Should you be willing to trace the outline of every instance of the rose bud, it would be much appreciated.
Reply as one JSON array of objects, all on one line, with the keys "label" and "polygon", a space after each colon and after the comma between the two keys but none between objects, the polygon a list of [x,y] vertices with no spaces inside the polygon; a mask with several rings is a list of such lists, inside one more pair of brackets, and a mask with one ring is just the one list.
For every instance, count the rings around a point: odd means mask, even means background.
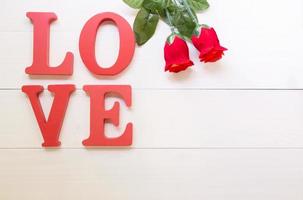
[{"label": "rose bud", "polygon": [[171,37],[172,41],[170,43],[169,38],[165,45],[164,50],[164,55],[166,63],[165,70],[166,71],[177,73],[185,70],[189,67],[193,65],[193,62],[190,60],[189,55],[189,50],[187,45],[185,41],[179,37],[175,35]]},{"label": "rose bud", "polygon": [[215,62],[221,59],[224,54],[224,53],[227,49],[221,46],[214,28],[202,27],[201,29],[200,36],[193,35],[192,38],[193,45],[200,51],[200,53],[199,57],[201,62],[206,62],[204,63],[211,62]]}]

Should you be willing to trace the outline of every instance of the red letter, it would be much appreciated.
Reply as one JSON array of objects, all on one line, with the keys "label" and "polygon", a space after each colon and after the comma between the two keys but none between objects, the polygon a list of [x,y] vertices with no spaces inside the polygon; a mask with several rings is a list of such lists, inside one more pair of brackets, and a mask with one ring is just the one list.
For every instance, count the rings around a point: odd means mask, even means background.
[{"label": "red letter", "polygon": [[29,86],[23,86],[22,89],[23,92],[26,93],[30,100],[33,109],[44,140],[43,147],[53,147],[60,146],[61,142],[59,140],[60,131],[62,126],[64,117],[67,107],[69,99],[71,94],[75,89],[75,85],[49,85],[48,88],[49,91],[54,93],[54,98],[53,102],[49,116],[47,121],[46,119],[41,106],[39,98],[39,94],[43,91],[43,87],[38,85]]},{"label": "red letter", "polygon": [[65,58],[62,64],[56,67],[49,67],[49,50],[50,28],[50,23],[58,19],[55,13],[32,12],[28,12],[27,17],[31,19],[34,27],[34,32],[33,30],[34,35],[33,54],[33,61],[32,65],[25,70],[26,73],[32,75],[71,75],[73,72],[73,54],[70,52],[67,53]]},{"label": "red letter", "polygon": [[90,98],[90,134],[89,138],[83,141],[83,146],[130,146],[132,143],[132,123],[128,123],[124,132],[120,137],[116,138],[106,138],[104,131],[105,120],[108,120],[116,126],[120,125],[119,124],[119,111],[120,103],[116,102],[111,110],[105,110],[104,106],[106,94],[111,93],[116,93],[120,95],[124,100],[127,106],[131,106],[131,86],[99,86],[95,85],[89,86],[87,85],[82,88],[89,94]]},{"label": "red letter", "polygon": [[[125,69],[130,63],[134,54],[135,46],[135,41],[133,32],[130,26],[126,20],[120,16],[114,13],[107,12],[100,14],[96,15],[93,17],[86,23],[81,32],[79,44],[80,53],[82,60],[88,69],[93,73],[97,75],[115,75],[119,73]],[[120,45],[119,54],[117,60],[115,64],[109,68],[103,68],[100,66],[98,64],[95,57],[95,44],[97,31],[99,27],[104,21],[111,21],[115,23],[118,28],[120,36]]]}]

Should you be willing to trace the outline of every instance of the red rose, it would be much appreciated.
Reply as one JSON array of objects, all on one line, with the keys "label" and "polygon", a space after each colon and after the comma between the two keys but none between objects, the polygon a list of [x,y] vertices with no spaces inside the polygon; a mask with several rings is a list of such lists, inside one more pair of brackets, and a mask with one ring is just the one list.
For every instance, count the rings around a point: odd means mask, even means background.
[{"label": "red rose", "polygon": [[200,55],[199,57],[201,62],[206,62],[204,63],[211,62],[215,62],[222,58],[222,56],[227,49],[221,46],[216,33],[214,29],[210,28],[202,27],[201,30],[200,36],[198,37],[194,35],[193,37],[192,35],[192,41],[195,47],[200,51]]},{"label": "red rose", "polygon": [[164,49],[164,55],[166,63],[165,70],[166,71],[177,73],[184,70],[193,65],[193,62],[190,60],[189,55],[189,50],[187,45],[185,41],[179,37],[178,36],[174,36],[172,43],[166,42]]}]

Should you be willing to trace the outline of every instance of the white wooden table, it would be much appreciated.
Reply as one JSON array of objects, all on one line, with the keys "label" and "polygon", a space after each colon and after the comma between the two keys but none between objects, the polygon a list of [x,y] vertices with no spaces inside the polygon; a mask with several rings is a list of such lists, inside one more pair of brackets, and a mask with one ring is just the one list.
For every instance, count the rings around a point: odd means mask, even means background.
[{"label": "white wooden table", "polygon": [[[125,199],[134,200],[199,199],[216,200],[303,200],[303,9],[303,0],[283,0],[209,0],[211,7],[207,12],[199,15],[201,22],[215,26],[222,44],[229,48],[224,59],[214,64],[200,64],[196,50],[190,45],[192,59],[196,64],[191,70],[175,75],[164,73],[163,46],[170,29],[161,22],[155,35],[147,45],[136,49],[135,57],[126,71],[115,77],[105,78],[93,76],[84,66],[79,56],[78,41],[82,27],[89,18],[98,13],[106,11],[116,12],[132,23],[137,12],[128,7],[120,0],[109,1],[103,0],[29,0],[25,1],[13,0],[1,0],[0,15],[0,200],[96,199],[117,200]],[[131,84],[133,88],[133,107],[127,110],[122,101],[121,117],[122,121],[120,128],[116,128],[109,124],[105,129],[109,136],[117,136],[129,121],[134,122],[134,138],[132,147],[124,149],[85,149],[80,142],[87,137],[89,130],[89,98],[81,89],[84,84]],[[78,89],[72,96],[61,133],[62,148],[49,150],[41,148],[42,138],[29,101],[20,89],[23,84],[39,84],[44,86],[63,83],[75,84]],[[23,72],[32,63],[32,25],[25,15],[26,11],[42,11],[55,12],[59,18],[51,26],[51,64],[56,65],[60,63],[68,50],[75,54],[74,75],[69,78],[31,78]],[[99,31],[96,48],[98,61],[109,66],[116,58],[118,46],[118,32],[112,24],[106,24]],[[48,92],[44,92],[41,100],[47,116],[53,99]],[[115,99],[109,99],[106,106],[110,107]]]}]

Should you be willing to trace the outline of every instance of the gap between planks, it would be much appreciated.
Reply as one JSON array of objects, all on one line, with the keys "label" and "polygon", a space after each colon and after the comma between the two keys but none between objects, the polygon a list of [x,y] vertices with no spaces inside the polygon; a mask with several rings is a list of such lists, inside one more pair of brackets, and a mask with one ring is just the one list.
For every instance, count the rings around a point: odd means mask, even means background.
[{"label": "gap between planks", "polygon": [[[154,91],[152,90],[166,91],[164,90],[173,91],[179,91],[177,90],[184,91],[200,91],[198,90],[207,91],[300,91],[302,90],[303,92],[303,88],[138,88],[132,87],[133,90],[149,90]],[[21,91],[21,88],[0,88],[0,91]],[[76,90],[84,90],[81,88],[76,88]],[[122,84],[111,84],[114,85],[124,85]],[[100,84],[103,85],[112,85],[110,84]],[[97,84],[88,84],[91,85],[99,85]],[[31,84],[33,85],[41,85],[39,84]],[[68,84],[73,84],[71,83],[65,83]],[[31,85],[30,84],[26,84],[29,85]]]},{"label": "gap between planks", "polygon": [[103,151],[112,150],[213,150],[264,150],[303,150],[303,146],[293,147],[289,146],[281,147],[261,146],[263,147],[187,147],[179,147],[181,148],[175,147],[158,147],[154,148],[146,147],[93,147],[89,148],[83,147],[64,147],[52,148],[32,147],[14,147],[10,148],[8,147],[0,148],[0,150],[89,150],[101,150],[99,151],[105,150]]}]

